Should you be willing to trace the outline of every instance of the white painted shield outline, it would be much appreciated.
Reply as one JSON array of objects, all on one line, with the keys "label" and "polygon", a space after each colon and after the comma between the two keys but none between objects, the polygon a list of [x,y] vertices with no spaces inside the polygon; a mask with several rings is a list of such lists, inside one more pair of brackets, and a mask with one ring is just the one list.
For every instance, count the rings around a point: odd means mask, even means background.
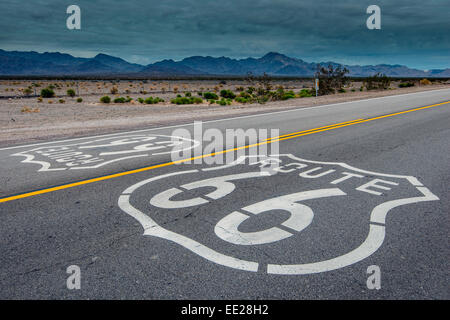
[{"label": "white painted shield outline", "polygon": [[[333,162],[323,162],[307,160],[296,157],[291,154],[281,154],[273,157],[287,157],[297,161],[316,164],[340,166],[344,168],[369,175],[406,179],[421,192],[424,196],[393,200],[380,204],[373,209],[370,216],[370,225],[369,232],[365,240],[360,246],[345,254],[328,260],[304,264],[293,264],[287,265],[267,264],[267,274],[292,275],[302,275],[318,273],[339,269],[356,263],[368,257],[378,250],[384,242],[385,234],[385,220],[388,213],[393,208],[408,204],[429,201],[435,201],[440,200],[430,190],[422,185],[415,177],[398,175],[383,174],[359,169],[343,163]],[[199,172],[198,169],[166,174],[141,181],[126,189],[119,198],[118,204],[121,209],[141,223],[144,229],[143,235],[158,237],[171,241],[180,245],[202,257],[212,262],[235,269],[254,272],[258,271],[259,263],[240,259],[222,254],[194,240],[161,227],[150,217],[131,205],[129,201],[131,194],[140,187],[152,182],[174,176]],[[236,165],[243,162],[249,156],[240,158],[231,164],[213,168],[203,169],[202,171],[218,170]]]},{"label": "white painted shield outline", "polygon": [[132,135],[127,135],[115,137],[111,137],[92,140],[86,142],[76,143],[64,145],[50,145],[16,153],[10,156],[22,156],[26,158],[20,162],[23,163],[29,163],[38,164],[42,167],[37,172],[48,171],[60,171],[69,169],[73,170],[88,169],[93,169],[97,168],[113,163],[126,160],[135,158],[159,155],[172,153],[173,151],[160,152],[149,154],[144,151],[140,154],[122,157],[103,162],[97,165],[66,168],[52,168],[52,163],[45,161],[35,160],[35,155],[31,152],[37,151],[43,149],[63,147],[70,147],[88,145],[94,143],[108,140],[117,139],[147,137],[154,137],[175,138],[186,141],[191,142],[190,146],[186,148],[178,150],[178,149],[174,152],[179,152],[187,150],[192,149],[201,144],[197,141],[176,136],[158,135],[153,134],[149,135],[141,134],[136,134]]}]

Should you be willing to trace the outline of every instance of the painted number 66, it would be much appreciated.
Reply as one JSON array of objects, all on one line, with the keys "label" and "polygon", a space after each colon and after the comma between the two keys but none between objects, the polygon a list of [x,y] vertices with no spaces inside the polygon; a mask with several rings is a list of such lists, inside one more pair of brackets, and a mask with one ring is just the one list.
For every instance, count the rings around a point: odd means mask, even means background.
[{"label": "painted number 66", "polygon": [[[239,231],[239,226],[245,221],[255,215],[274,210],[280,210],[287,211],[290,215],[288,219],[281,224],[284,227],[295,232],[300,232],[311,224],[314,214],[310,207],[299,203],[301,201],[329,197],[347,195],[343,191],[338,188],[329,188],[327,189],[320,189],[295,193],[265,200],[242,208],[241,211],[247,212],[248,214],[237,211],[232,212],[219,221],[216,225],[214,231],[219,238],[228,242],[239,245],[254,245],[270,243],[282,240],[290,237],[294,234],[288,231],[275,227],[256,232],[243,232]],[[253,172],[213,178],[195,182],[183,185],[179,188],[172,188],[156,195],[150,200],[150,204],[157,207],[168,209],[172,209],[189,207],[206,204],[211,200],[216,200],[229,194],[235,190],[236,186],[230,181],[260,177],[268,175],[260,172],[254,173]],[[171,198],[184,192],[184,190],[193,190],[204,187],[214,187],[215,190],[201,197],[197,197],[186,200],[171,200]]]}]

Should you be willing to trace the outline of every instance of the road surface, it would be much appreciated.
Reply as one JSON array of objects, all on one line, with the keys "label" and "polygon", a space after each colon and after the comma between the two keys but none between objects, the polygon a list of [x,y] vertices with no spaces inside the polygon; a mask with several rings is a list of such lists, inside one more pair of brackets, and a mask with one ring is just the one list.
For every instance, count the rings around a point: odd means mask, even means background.
[{"label": "road surface", "polygon": [[[208,151],[191,124],[10,147],[0,149],[1,178],[0,201],[0,299],[391,299],[449,299],[448,234],[450,203],[450,89],[426,92],[210,121],[202,123],[202,132],[225,133],[227,129],[278,129],[278,134],[267,140],[260,137],[230,144],[225,153]],[[79,290],[68,290],[68,266],[78,266],[81,274]],[[225,164],[218,163],[219,157],[236,154],[236,148],[245,152],[245,156]],[[174,159],[174,149],[183,150],[184,162]],[[188,163],[186,159],[196,156],[200,164]],[[372,286],[379,280],[379,289],[369,289],[368,278]],[[202,148],[203,156],[193,152]],[[263,155],[264,146],[270,151]]]}]

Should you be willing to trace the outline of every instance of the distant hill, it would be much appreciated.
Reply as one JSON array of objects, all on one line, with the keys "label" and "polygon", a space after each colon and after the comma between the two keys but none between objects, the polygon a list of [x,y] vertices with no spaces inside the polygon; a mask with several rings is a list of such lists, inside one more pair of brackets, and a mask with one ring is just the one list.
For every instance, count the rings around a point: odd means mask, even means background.
[{"label": "distant hill", "polygon": [[[161,77],[170,76],[209,75],[218,76],[222,75],[233,76],[244,75],[250,72],[256,75],[267,74],[277,76],[312,76],[316,69],[317,63],[310,63],[275,52],[271,52],[260,58],[233,59],[228,57],[192,56],[179,61],[169,60],[163,60],[146,66],[130,63],[120,58],[100,53],[93,58],[80,58],[58,52],[52,53],[47,52],[43,53],[31,52],[7,51],[0,49],[0,75],[33,76],[108,75],[117,75],[156,76]],[[375,74],[379,72],[394,77],[450,77],[450,69],[438,69],[427,71],[409,68],[407,66],[382,64],[371,66],[345,65],[350,71],[350,76],[363,77]],[[331,61],[319,63],[325,66],[330,64],[336,66],[340,64]]]}]

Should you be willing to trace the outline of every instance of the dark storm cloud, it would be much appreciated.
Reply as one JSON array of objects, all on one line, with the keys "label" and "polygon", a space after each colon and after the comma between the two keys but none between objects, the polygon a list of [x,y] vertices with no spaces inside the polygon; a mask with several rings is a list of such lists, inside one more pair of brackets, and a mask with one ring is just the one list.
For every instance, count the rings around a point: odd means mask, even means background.
[{"label": "dark storm cloud", "polygon": [[[450,66],[450,25],[448,14],[450,10],[450,0],[428,0],[425,4],[421,1],[391,0],[378,1],[374,0],[307,1],[297,0],[148,0],[144,1],[130,0],[124,1],[88,0],[36,0],[25,3],[21,1],[4,0],[0,3],[1,21],[0,48],[12,50],[60,51],[89,57],[101,51],[140,63],[148,63],[164,58],[178,59],[192,55],[204,55],[240,57],[259,56],[273,50],[309,61],[323,61],[332,60],[352,64],[398,63],[421,68],[441,68]],[[80,5],[82,12],[82,31],[70,31],[66,29],[66,8],[72,4]],[[371,4],[380,5],[382,12],[382,30],[370,31],[365,27],[366,9]]]}]

